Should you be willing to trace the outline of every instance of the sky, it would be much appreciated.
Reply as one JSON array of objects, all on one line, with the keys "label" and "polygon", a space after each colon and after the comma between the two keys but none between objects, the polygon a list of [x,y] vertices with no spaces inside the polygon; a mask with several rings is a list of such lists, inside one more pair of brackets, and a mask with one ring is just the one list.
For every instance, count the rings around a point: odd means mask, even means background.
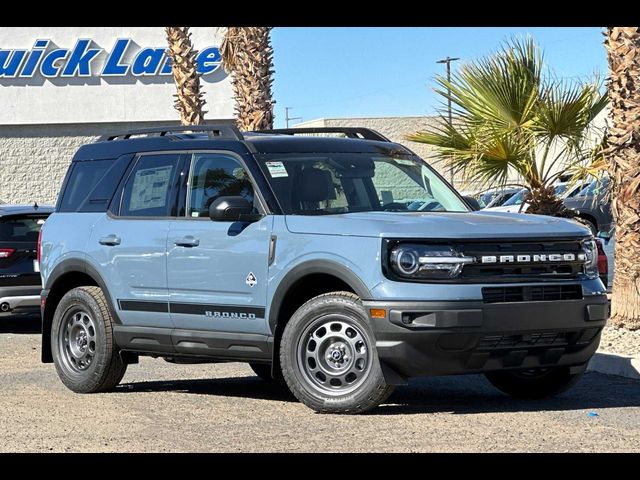
[{"label": "sky", "polygon": [[[546,65],[558,76],[569,80],[588,79],[598,72],[603,80],[607,72],[606,52],[603,43],[603,29],[596,27],[556,27],[534,28],[457,27],[387,28],[336,27],[332,28],[306,27],[277,27],[271,32],[274,51],[274,70],[275,128],[284,128],[285,107],[291,107],[289,117],[301,117],[305,121],[321,118],[369,116],[405,116],[434,114],[439,105],[438,95],[433,92],[435,74],[445,74],[445,65],[435,62],[446,57],[460,57],[460,61],[452,63],[452,71],[460,64],[490,55],[500,48],[501,44],[513,36],[531,35],[542,48]],[[292,119],[290,126],[301,121]]]}]

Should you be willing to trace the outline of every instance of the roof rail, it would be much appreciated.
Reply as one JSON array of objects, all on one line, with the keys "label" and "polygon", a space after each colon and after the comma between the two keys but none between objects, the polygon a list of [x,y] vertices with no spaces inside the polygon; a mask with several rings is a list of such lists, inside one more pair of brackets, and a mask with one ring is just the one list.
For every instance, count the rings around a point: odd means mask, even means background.
[{"label": "roof rail", "polygon": [[391,142],[388,138],[377,132],[369,128],[357,127],[310,127],[306,128],[297,128],[275,129],[264,130],[256,131],[256,133],[267,133],[291,135],[302,134],[340,133],[344,134],[348,138],[362,139]]},{"label": "roof rail", "polygon": [[242,134],[234,124],[219,124],[217,125],[203,125],[159,127],[147,128],[136,130],[130,130],[126,132],[110,134],[101,136],[97,141],[100,142],[104,141],[125,140],[133,136],[165,136],[176,133],[206,132],[210,138],[230,138],[236,140],[244,140]]}]

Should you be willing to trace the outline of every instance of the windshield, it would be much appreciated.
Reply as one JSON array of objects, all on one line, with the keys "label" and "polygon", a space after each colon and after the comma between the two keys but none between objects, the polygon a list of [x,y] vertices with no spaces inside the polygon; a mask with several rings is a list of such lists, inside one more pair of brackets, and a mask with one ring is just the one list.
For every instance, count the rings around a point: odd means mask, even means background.
[{"label": "windshield", "polygon": [[562,195],[567,189],[567,184],[559,184],[554,187],[555,195],[558,196]]},{"label": "windshield", "polygon": [[524,200],[524,196],[528,191],[527,189],[523,189],[516,194],[514,195],[508,200],[501,205],[503,206],[521,205]]},{"label": "windshield", "polygon": [[605,178],[601,180],[594,180],[588,185],[579,192],[576,196],[581,197],[585,196],[589,196],[600,195],[601,191],[606,190],[609,182],[609,178]]},{"label": "windshield", "polygon": [[260,164],[285,214],[322,215],[375,211],[414,212],[441,212],[445,211],[466,212],[470,210],[456,194],[425,162],[414,156],[359,153],[338,153],[322,154],[300,153],[296,154],[272,154],[259,156]]}]

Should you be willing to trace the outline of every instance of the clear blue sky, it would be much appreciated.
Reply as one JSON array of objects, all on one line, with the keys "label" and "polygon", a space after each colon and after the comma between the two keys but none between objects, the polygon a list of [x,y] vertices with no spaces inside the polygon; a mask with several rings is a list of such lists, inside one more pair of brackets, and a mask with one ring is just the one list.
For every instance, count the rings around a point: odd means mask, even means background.
[{"label": "clear blue sky", "polygon": [[444,65],[435,62],[447,56],[460,57],[464,62],[496,52],[503,41],[514,35],[531,35],[543,49],[546,63],[560,77],[587,78],[598,71],[603,79],[607,72],[606,53],[603,44],[603,29],[594,27],[498,28],[442,27],[406,28],[353,28],[281,27],[273,29],[272,38],[274,50],[275,78],[274,87],[276,127],[284,127],[284,107],[293,107],[289,116],[301,116],[305,121],[324,117],[432,115],[438,106],[438,99],[432,89],[434,75],[444,72]]}]

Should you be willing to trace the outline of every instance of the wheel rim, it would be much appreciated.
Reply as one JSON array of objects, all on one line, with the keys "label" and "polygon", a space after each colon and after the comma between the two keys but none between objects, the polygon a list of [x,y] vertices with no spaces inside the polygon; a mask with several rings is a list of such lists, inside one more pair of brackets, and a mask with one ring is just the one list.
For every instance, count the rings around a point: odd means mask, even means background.
[{"label": "wheel rim", "polygon": [[297,362],[305,380],[314,390],[333,396],[345,395],[357,389],[365,380],[371,368],[371,354],[369,342],[359,326],[347,316],[332,314],[318,318],[309,325],[299,339],[297,347]]},{"label": "wheel rim", "polygon": [[67,315],[63,323],[59,333],[59,347],[64,364],[70,369],[78,373],[86,371],[94,361],[96,349],[96,331],[95,324],[91,316],[85,310],[74,310]]}]

